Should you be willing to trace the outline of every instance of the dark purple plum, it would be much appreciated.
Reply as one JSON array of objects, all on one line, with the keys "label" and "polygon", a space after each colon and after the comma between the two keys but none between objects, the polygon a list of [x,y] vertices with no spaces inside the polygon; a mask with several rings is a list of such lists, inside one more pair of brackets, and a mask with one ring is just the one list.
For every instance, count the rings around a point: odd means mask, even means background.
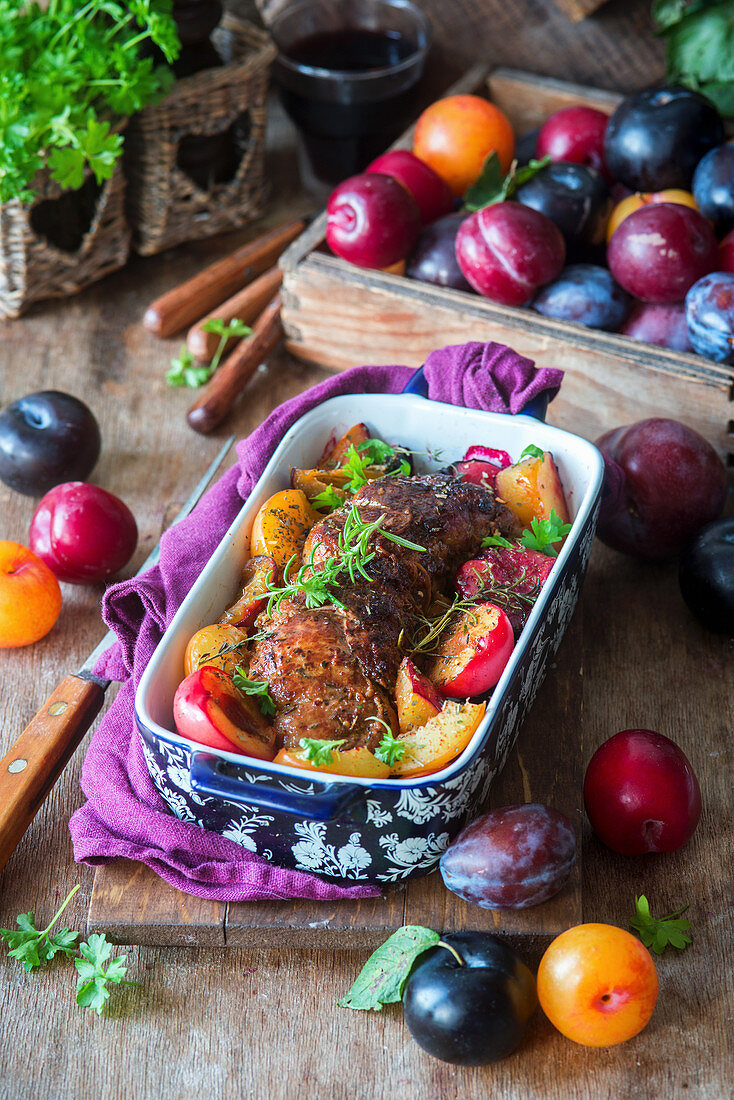
[{"label": "dark purple plum", "polygon": [[414,965],[406,983],[403,998],[404,1019],[412,1037],[429,1055],[452,1064],[474,1066],[495,1062],[511,1053],[519,1044],[537,1004],[535,981],[532,972],[509,946],[488,933],[466,931],[444,935],[438,945],[420,956]]},{"label": "dark purple plum", "polygon": [[602,244],[612,204],[608,187],[600,172],[580,164],[557,162],[550,164],[519,189],[516,194],[517,201],[546,215],[560,229],[570,253],[577,255]]},{"label": "dark purple plum", "polygon": [[524,133],[517,138],[515,148],[515,157],[520,167],[525,166],[532,160],[536,158],[536,146],[540,129],[539,127]]},{"label": "dark purple plum", "polygon": [[729,517],[715,522],[701,530],[682,555],[679,568],[679,583],[682,596],[692,613],[708,630],[734,636],[734,518]]},{"label": "dark purple plum", "polygon": [[714,272],[698,280],[691,288],[686,296],[686,316],[691,344],[696,352],[709,359],[730,364],[734,363],[734,274],[723,272]]},{"label": "dark purple plum", "polygon": [[456,236],[460,225],[466,219],[466,214],[457,212],[439,219],[425,228],[406,264],[406,276],[427,283],[472,292],[473,289],[463,274],[456,258],[455,247]]},{"label": "dark purple plum", "polygon": [[538,804],[522,804],[499,808],[477,818],[462,830],[441,857],[440,870],[445,886],[464,900],[483,908],[518,909],[540,904],[556,894],[565,883],[576,860],[576,841],[574,831],[565,815],[550,807]]},{"label": "dark purple plum", "polygon": [[715,106],[703,95],[678,84],[658,84],[625,98],[612,115],[606,129],[604,144],[605,161],[612,176],[634,191],[653,192],[674,188],[689,190],[696,165],[709,150],[721,144],[724,138],[723,122]]},{"label": "dark purple plum", "polygon": [[619,285],[607,269],[591,264],[576,264],[566,267],[558,278],[543,288],[532,303],[532,307],[541,314],[561,320],[572,321],[608,331],[618,331],[631,309],[631,298]]},{"label": "dark purple plum", "polygon": [[641,301],[665,304],[680,301],[695,282],[715,268],[717,260],[717,242],[710,224],[696,209],[672,203],[661,203],[642,206],[627,217],[613,233],[607,251],[608,265],[617,282]]},{"label": "dark purple plum", "polygon": [[686,318],[685,303],[657,304],[637,302],[633,306],[628,318],[620,330],[621,334],[646,343],[683,352],[689,352],[693,350],[690,342]]},{"label": "dark purple plum", "polygon": [[695,200],[701,213],[712,222],[717,233],[726,234],[734,225],[734,144],[728,143],[712,150],[702,158],[695,170],[692,188]]},{"label": "dark purple plum", "polygon": [[86,479],[96,464],[101,448],[101,438],[98,423],[90,410],[82,401],[67,393],[51,390],[29,394],[8,405],[0,414],[0,479],[12,489],[28,496],[41,496],[55,486],[65,481]]}]

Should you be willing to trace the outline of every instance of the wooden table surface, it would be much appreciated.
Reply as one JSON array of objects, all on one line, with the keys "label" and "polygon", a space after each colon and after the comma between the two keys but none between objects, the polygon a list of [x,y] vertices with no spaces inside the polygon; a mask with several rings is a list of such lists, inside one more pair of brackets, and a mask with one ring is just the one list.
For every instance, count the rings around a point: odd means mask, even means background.
[{"label": "wooden table surface", "polygon": [[[591,1051],[564,1040],[538,1011],[520,1051],[499,1065],[467,1070],[433,1061],[412,1042],[397,1006],[367,1016],[336,1007],[366,957],[364,953],[142,948],[128,950],[129,976],[143,984],[115,993],[103,1018],[74,1004],[75,972],[71,962],[28,974],[0,948],[0,1099],[22,1100],[181,1098],[198,1095],[333,1100],[390,1096],[472,1099],[492,1095],[516,1099],[729,1097],[732,1077],[732,865],[734,853],[731,812],[732,647],[728,639],[709,636],[693,622],[679,598],[674,565],[643,566],[597,546],[582,598],[586,755],[616,730],[632,726],[654,728],[673,737],[689,753],[702,783],[705,813],[692,843],[674,855],[629,860],[606,851],[583,824],[585,919],[628,925],[635,893],[647,892],[655,912],[663,914],[689,901],[694,943],[685,953],[666,954],[660,961],[661,996],[651,1023],[640,1036],[621,1047]],[[167,389],[162,373],[178,341],[161,344],[145,333],[139,321],[150,299],[281,217],[309,205],[296,189],[292,160],[276,148],[272,171],[283,183],[265,223],[226,241],[199,244],[131,265],[74,299],[49,305],[0,329],[0,405],[36,389],[61,388],[87,400],[100,421],[105,446],[93,478],[126,500],[137,517],[141,538],[132,566],[137,568],[229,432],[248,433],[276,404],[326,376],[278,354],[256,375],[231,420],[212,439],[193,434],[184,423],[191,393]],[[48,920],[75,882],[82,885],[64,920],[83,931],[94,871],[73,861],[67,822],[82,800],[79,782],[83,745],[0,877],[0,926],[11,926],[17,913],[31,909]],[[100,589],[65,586],[62,616],[50,636],[26,650],[0,651],[0,756],[62,677],[77,667],[101,636]],[[0,485],[0,537],[25,541],[34,502]],[[562,754],[567,730],[547,729]]]}]

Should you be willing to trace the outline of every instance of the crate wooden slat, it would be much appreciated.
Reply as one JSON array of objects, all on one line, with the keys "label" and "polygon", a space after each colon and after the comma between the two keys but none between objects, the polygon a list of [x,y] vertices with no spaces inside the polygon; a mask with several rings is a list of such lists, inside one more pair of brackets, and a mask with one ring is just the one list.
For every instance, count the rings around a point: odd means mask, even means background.
[{"label": "crate wooden slat", "polygon": [[[326,217],[321,214],[283,256],[283,319],[288,349],[298,357],[338,371],[367,362],[420,365],[435,347],[472,340],[492,340],[510,345],[542,366],[560,367],[567,373],[560,394],[550,406],[548,421],[592,439],[610,427],[652,416],[680,418],[711,441],[730,466],[734,466],[734,368],[699,357],[652,346],[618,335],[544,317],[531,310],[501,306],[479,296],[433,286],[386,273],[360,269],[322,251]],[[537,126],[550,112],[583,101],[611,112],[620,96],[509,70],[497,70],[488,76],[491,96],[510,117],[518,132]],[[487,76],[486,68],[477,66],[450,90],[455,93],[481,89]],[[409,147],[412,134],[409,130],[395,146]]]},{"label": "crate wooden slat", "polygon": [[[261,948],[373,949],[403,923],[425,924],[443,931],[471,929],[495,932],[521,946],[528,958],[536,960],[553,935],[583,920],[580,861],[562,892],[542,906],[526,910],[497,912],[468,905],[445,889],[438,873],[388,889],[383,897],[358,901],[324,902],[299,901],[222,903],[204,901],[176,891],[143,865],[125,859],[96,869],[88,918],[87,933],[103,931],[118,943],[181,946],[238,946]],[[582,698],[583,630],[581,608],[573,618],[548,677],[541,688],[503,773],[495,781],[490,796],[490,807],[530,801],[551,804],[568,815],[580,839],[583,816],[581,796],[584,758]]]}]

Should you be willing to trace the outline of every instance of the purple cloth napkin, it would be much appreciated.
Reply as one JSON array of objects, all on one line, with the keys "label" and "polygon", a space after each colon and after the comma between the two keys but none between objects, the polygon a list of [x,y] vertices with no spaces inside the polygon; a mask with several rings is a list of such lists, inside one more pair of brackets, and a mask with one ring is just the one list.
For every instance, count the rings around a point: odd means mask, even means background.
[{"label": "purple cloth napkin", "polygon": [[[232,841],[174,817],[151,782],[134,722],[133,703],[138,681],[164,631],[261,474],[280,439],[297,419],[327,398],[348,393],[400,393],[414,371],[403,366],[367,366],[352,369],[323,382],[275,409],[263,424],[237,446],[238,462],[203,498],[189,516],[162,535],[160,564],[147,572],[110,587],[103,600],[103,618],[120,639],[103,657],[95,670],[106,678],[122,681],[122,687],[92,739],[83,766],[81,785],[88,800],[70,819],[75,859],[95,866],[121,857],[140,861],[183,892],[215,900],[241,900],[303,898],[326,900],[380,895],[380,889],[370,886],[342,886],[306,873],[273,866]],[[425,367],[430,399],[498,412],[516,412],[540,392],[557,393],[563,375],[561,370],[540,369],[504,345],[471,343],[439,349],[428,357]]]}]

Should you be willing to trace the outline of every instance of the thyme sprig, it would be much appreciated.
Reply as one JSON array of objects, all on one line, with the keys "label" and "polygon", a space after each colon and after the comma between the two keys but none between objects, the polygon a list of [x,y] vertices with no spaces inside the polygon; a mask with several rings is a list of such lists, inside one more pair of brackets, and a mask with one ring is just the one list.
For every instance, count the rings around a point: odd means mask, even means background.
[{"label": "thyme sprig", "polygon": [[[305,596],[306,609],[312,609],[330,603],[340,609],[345,607],[334,591],[340,588],[346,575],[353,584],[359,575],[371,583],[373,579],[367,571],[367,567],[375,556],[374,542],[370,547],[370,540],[378,530],[384,538],[398,545],[420,552],[425,552],[425,547],[383,529],[383,525],[387,517],[383,514],[374,521],[368,523],[362,519],[357,503],[352,501],[343,528],[338,537],[337,554],[328,556],[324,561],[317,563],[315,556],[321,543],[316,543],[312,548],[307,562],[298,570],[292,581],[281,587],[268,585],[269,597],[266,611],[269,616],[274,608],[278,608],[284,599],[292,599],[301,594]],[[285,571],[286,578],[296,559],[296,554],[288,562]]]},{"label": "thyme sprig", "polygon": [[421,653],[425,656],[433,655],[431,647],[462,614],[467,616],[468,625],[474,625],[477,621],[475,600],[469,600],[457,596],[450,602],[442,601],[443,610],[437,615],[431,616],[417,615],[413,617],[417,628],[405,639],[401,631],[400,645],[404,639],[408,643],[407,648],[411,654]]}]

